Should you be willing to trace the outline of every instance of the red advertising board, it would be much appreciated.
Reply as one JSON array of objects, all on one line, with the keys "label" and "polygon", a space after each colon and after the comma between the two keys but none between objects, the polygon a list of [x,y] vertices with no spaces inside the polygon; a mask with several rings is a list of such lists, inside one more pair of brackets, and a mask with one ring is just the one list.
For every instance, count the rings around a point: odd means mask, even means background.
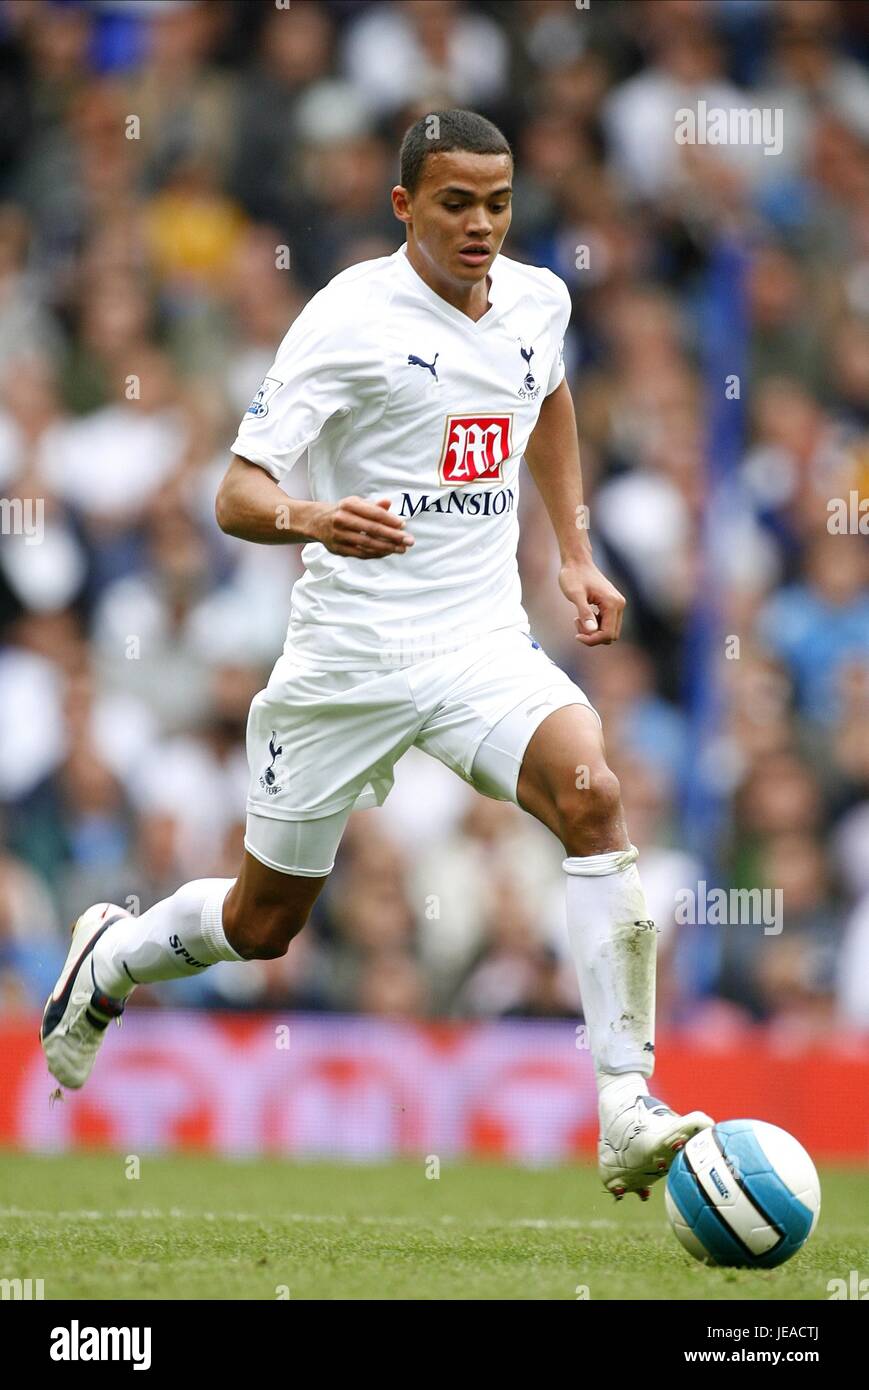
[{"label": "red advertising board", "polygon": [[[111,1029],[86,1088],[50,1105],[54,1083],[46,1070],[37,1037],[38,1018],[17,1019],[0,1024],[0,1145],[42,1151],[97,1145],[168,1150],[198,1148],[231,1154],[279,1153],[361,1158],[435,1152],[497,1156],[530,1163],[552,1163],[593,1152],[597,1132],[595,1088],[590,1053],[580,1045],[583,1033],[568,1022],[506,1022],[436,1025],[353,1017],[248,1015],[130,1009],[121,1030]],[[869,1160],[869,1039],[845,1036],[821,1046],[776,1045],[759,1029],[731,1035],[719,1045],[699,1044],[686,1034],[659,1035],[653,1089],[677,1109],[701,1107],[718,1118],[763,1118],[792,1132],[818,1160]]]}]

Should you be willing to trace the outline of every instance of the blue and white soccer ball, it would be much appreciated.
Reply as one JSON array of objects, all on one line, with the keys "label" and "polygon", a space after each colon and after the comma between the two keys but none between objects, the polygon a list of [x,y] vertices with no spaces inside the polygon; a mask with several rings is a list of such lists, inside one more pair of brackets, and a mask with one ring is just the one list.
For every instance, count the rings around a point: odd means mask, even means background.
[{"label": "blue and white soccer ball", "polygon": [[805,1244],[817,1224],[820,1208],[820,1186],[815,1166],[803,1146],[785,1130],[763,1121],[743,1119],[724,1122],[693,1136],[673,1161],[666,1181],[665,1206],[675,1235],[689,1253],[706,1264],[769,1269],[786,1261]]}]

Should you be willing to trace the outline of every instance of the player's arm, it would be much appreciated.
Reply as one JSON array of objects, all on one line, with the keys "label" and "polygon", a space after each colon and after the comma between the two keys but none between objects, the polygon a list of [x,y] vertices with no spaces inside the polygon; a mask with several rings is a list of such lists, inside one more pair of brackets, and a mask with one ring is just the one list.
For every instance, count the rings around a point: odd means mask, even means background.
[{"label": "player's arm", "polygon": [[388,498],[373,503],[351,495],[334,504],[291,498],[262,467],[234,453],[231,463],[218,489],[215,507],[216,518],[221,531],[238,538],[264,544],[320,542],[333,553],[364,559],[405,552],[414,541],[405,531],[405,521],[387,511],[391,504]]},{"label": "player's arm", "polygon": [[[525,460],[542,497],[557,537],[561,558],[559,583],[563,593],[577,608],[577,640],[588,646],[610,643],[618,639],[626,600],[598,569],[593,559],[582,490],[580,459],[575,414],[571,395],[566,379],[543,400],[538,419],[525,451]],[[592,605],[599,611],[596,617]]]}]

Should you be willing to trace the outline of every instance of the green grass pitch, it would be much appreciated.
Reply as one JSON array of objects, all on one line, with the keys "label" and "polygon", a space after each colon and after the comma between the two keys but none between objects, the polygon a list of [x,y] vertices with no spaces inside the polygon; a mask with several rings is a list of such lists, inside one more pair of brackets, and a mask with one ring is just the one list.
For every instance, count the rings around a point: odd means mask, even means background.
[{"label": "green grass pitch", "polygon": [[794,1299],[827,1300],[829,1280],[865,1270],[869,1238],[869,1178],[864,1170],[823,1168],[821,1221],[810,1243],[784,1267],[764,1272],[706,1269],[684,1254],[665,1222],[662,1182],[646,1205],[629,1196],[618,1204],[603,1192],[591,1165],[528,1170],[502,1164],[442,1161],[439,1179],[427,1178],[425,1160],[358,1165],[257,1159],[237,1162],[201,1156],[141,1156],[141,1175],[130,1180],[121,1153],[41,1157],[0,1152],[0,1277],[44,1279],[45,1299],[226,1299],[575,1300],[584,1286],[589,1299]]}]

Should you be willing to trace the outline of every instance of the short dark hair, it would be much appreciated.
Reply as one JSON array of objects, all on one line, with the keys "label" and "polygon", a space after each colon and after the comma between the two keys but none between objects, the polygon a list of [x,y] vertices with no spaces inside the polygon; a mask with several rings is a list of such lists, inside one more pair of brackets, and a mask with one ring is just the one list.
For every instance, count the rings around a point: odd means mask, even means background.
[{"label": "short dark hair", "polygon": [[513,157],[509,142],[496,125],[478,113],[462,109],[452,109],[431,112],[419,118],[404,134],[400,151],[400,183],[412,193],[419,184],[426,155],[438,152],[465,151],[480,154],[506,154]]}]

